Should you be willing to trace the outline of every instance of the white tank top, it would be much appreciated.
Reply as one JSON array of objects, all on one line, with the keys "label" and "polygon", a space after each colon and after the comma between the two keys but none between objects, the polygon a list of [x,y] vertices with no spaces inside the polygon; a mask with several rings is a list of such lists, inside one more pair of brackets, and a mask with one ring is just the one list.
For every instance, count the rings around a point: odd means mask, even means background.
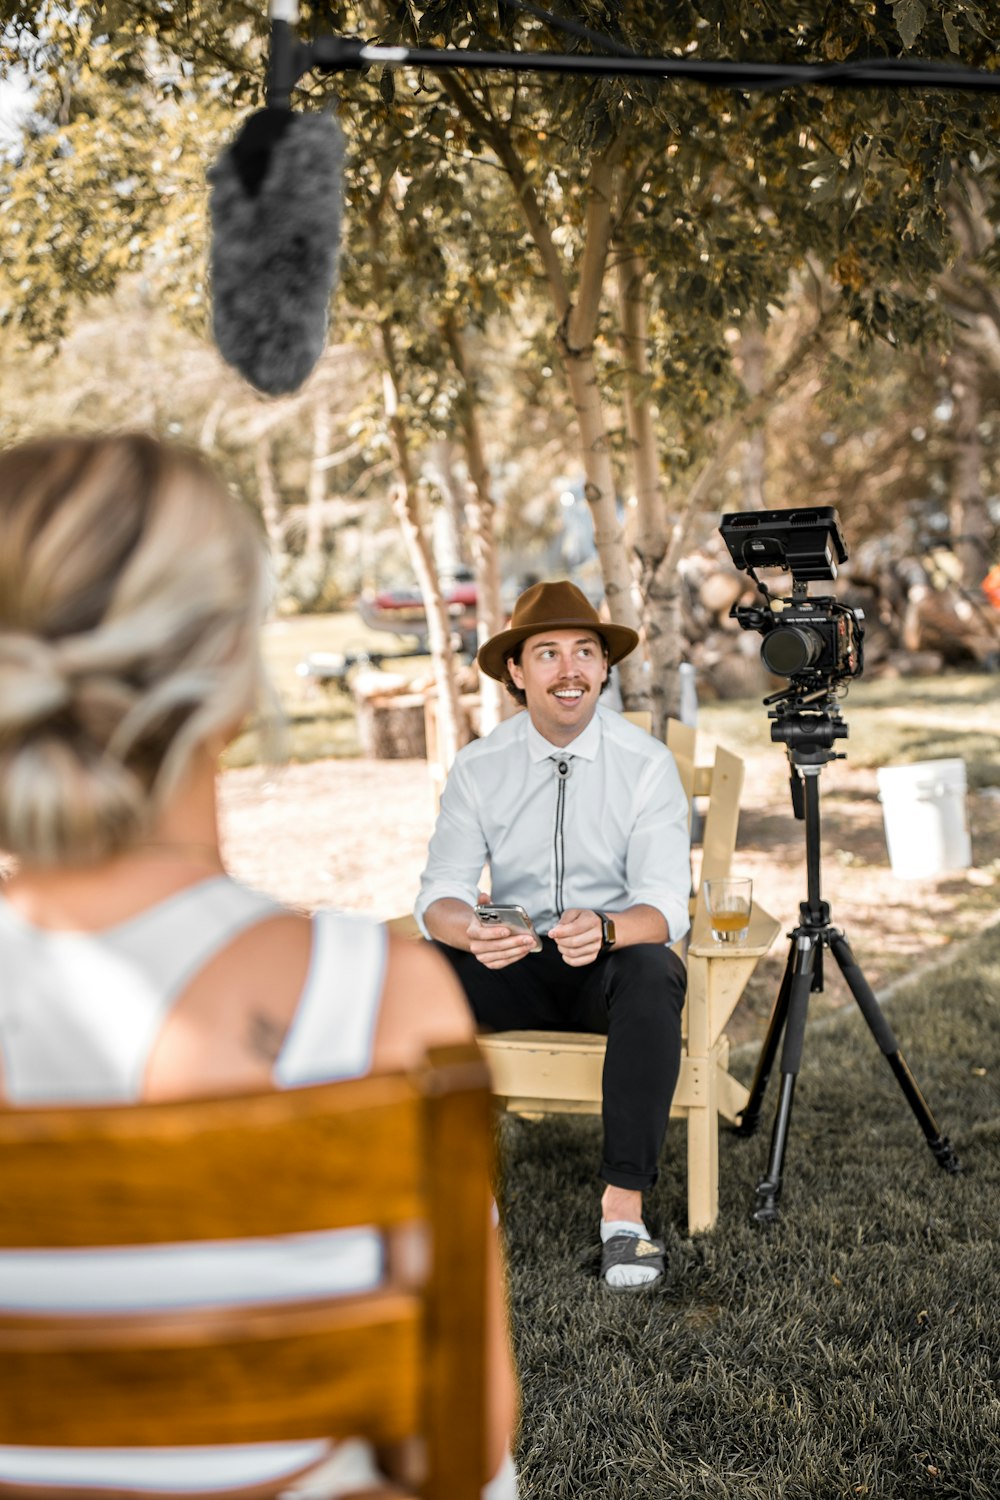
[{"label": "white tank top", "polygon": [[[221,875],[180,891],[127,921],[97,932],[53,932],[28,923],[0,896],[0,1042],[5,1093],[13,1104],[137,1101],[152,1050],[173,1004],[196,974],[241,931],[287,909]],[[0,1251],[0,1309],[118,1310],[344,1294],[373,1287],[382,1275],[380,1240],[371,1230],[360,1229],[217,1246],[209,1244],[127,1249]],[[360,1076],[369,1071],[386,957],[386,931],[371,919],[330,911],[314,915],[312,952],[307,978],[273,1075],[279,1088]],[[332,1450],[320,1441],[190,1450],[47,1450],[0,1446],[0,1479],[25,1482],[166,1490],[249,1485],[310,1469]],[[330,1496],[367,1478],[371,1460],[354,1443],[340,1445],[330,1460]]]}]

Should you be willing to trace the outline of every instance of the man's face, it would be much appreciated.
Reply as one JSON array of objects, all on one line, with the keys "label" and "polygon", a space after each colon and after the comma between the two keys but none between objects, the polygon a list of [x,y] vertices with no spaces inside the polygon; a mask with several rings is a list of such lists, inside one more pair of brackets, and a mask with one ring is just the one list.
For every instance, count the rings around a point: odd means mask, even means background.
[{"label": "man's face", "polygon": [[554,745],[566,745],[588,725],[595,711],[601,687],[608,675],[607,656],[601,640],[595,632],[574,628],[548,631],[529,637],[523,644],[520,663],[509,660],[508,665],[511,681],[525,693],[528,711],[536,729]]}]

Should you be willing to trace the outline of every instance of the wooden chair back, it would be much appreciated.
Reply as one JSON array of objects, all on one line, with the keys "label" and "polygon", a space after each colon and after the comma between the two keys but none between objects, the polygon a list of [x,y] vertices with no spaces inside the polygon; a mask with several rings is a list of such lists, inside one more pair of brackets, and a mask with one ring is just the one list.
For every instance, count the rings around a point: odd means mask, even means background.
[{"label": "wooden chair back", "polygon": [[[175,1446],[363,1436],[380,1445],[422,1438],[427,1466],[419,1493],[431,1500],[475,1500],[485,1473],[484,1319],[491,1133],[488,1075],[476,1048],[471,1045],[435,1050],[422,1070],[258,1095],[131,1106],[0,1111],[0,1248],[119,1246],[265,1237],[361,1226],[376,1226],[387,1238],[389,1270],[377,1290],[351,1296],[143,1314],[0,1314],[0,1444],[112,1447]],[[421,1225],[430,1242],[421,1275],[394,1266],[393,1237]]]}]

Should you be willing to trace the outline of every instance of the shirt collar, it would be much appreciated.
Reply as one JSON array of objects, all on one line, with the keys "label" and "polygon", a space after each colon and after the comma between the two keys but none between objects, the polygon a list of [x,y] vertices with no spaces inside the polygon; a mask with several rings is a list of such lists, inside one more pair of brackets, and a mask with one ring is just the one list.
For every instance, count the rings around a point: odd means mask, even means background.
[{"label": "shirt collar", "polygon": [[601,739],[600,710],[599,706],[586,728],[573,740],[565,746],[556,746],[543,737],[528,716],[527,733],[527,745],[531,762],[537,762],[556,756],[563,755],[572,756],[591,761],[596,759]]}]

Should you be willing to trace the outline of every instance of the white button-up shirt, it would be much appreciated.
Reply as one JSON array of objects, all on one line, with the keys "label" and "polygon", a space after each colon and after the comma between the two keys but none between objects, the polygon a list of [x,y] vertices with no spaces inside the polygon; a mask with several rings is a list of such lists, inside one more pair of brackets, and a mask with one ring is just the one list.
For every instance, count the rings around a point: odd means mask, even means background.
[{"label": "white button-up shirt", "polygon": [[[535,729],[527,712],[518,714],[460,751],[448,776],[415,911],[425,936],[424,914],[433,901],[450,896],[474,905],[483,866],[489,865],[493,903],[523,905],[543,934],[559,921],[557,889],[561,874],[562,907],[616,911],[647,903],[664,914],[672,943],[684,935],[689,926],[690,856],[687,801],[671,751],[652,736],[599,703],[590,724],[566,747],[553,746]],[[557,821],[559,777],[556,763],[569,760],[560,831]]]}]

